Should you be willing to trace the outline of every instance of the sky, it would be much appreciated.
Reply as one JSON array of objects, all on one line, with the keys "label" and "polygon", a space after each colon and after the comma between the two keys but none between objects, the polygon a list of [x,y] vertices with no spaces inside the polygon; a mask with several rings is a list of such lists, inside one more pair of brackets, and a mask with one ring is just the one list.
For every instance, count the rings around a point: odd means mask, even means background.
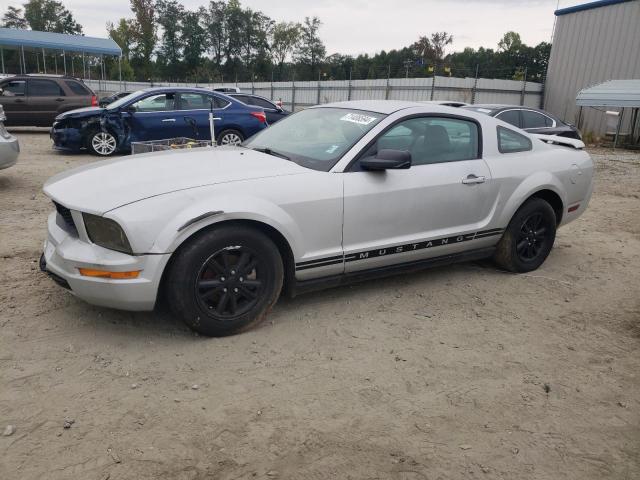
[{"label": "sky", "polygon": [[[319,16],[323,23],[320,34],[327,48],[327,54],[338,53],[357,55],[361,53],[372,53],[410,45],[421,35],[426,35],[438,31],[447,31],[454,36],[453,44],[447,48],[447,52],[458,51],[466,47],[496,48],[498,42],[504,33],[510,30],[519,32],[525,44],[535,45],[542,41],[550,41],[554,19],[553,13],[558,5],[561,8],[587,2],[578,0],[268,0],[240,0],[243,6],[262,11],[276,21],[302,21],[305,16]],[[66,7],[71,10],[78,22],[82,24],[86,36],[106,37],[105,21],[131,16],[128,0],[62,0]],[[209,0],[182,0],[184,7],[191,9],[207,4]],[[20,6],[20,2],[0,0],[0,4]]]}]

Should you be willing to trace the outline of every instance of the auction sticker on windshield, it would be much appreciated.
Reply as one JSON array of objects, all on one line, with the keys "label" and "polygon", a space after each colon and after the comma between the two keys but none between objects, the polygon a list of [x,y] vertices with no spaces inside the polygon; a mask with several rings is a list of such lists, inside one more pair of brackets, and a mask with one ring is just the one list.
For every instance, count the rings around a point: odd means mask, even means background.
[{"label": "auction sticker on windshield", "polygon": [[341,121],[345,121],[359,124],[364,125],[368,125],[378,119],[368,115],[352,113],[349,113],[340,118]]}]

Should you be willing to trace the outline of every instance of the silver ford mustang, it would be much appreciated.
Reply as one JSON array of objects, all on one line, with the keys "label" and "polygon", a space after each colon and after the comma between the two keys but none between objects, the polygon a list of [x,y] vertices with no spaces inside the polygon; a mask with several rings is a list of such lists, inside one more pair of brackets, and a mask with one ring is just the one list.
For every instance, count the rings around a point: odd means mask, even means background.
[{"label": "silver ford mustang", "polygon": [[51,177],[43,189],[56,206],[50,217],[40,268],[80,298],[97,305],[130,310],[151,310],[161,297],[192,329],[207,335],[227,335],[247,328],[264,318],[281,293],[292,295],[311,289],[438,264],[492,257],[499,266],[516,273],[534,270],[542,264],[552,248],[557,228],[579,217],[586,210],[592,191],[593,162],[578,140],[549,136],[535,137],[497,119],[470,111],[419,102],[357,101],[316,106],[290,116],[246,141],[242,146],[162,152],[98,162]]}]

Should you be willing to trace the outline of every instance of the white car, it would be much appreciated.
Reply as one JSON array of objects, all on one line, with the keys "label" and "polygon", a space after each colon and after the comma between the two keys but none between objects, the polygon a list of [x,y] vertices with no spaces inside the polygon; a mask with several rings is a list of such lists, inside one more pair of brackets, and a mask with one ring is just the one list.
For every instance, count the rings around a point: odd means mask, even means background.
[{"label": "white car", "polygon": [[17,161],[20,150],[18,139],[6,130],[4,123],[6,119],[2,105],[0,105],[0,170],[13,166]]},{"label": "white car", "polygon": [[557,227],[575,219],[585,211],[592,192],[593,162],[577,140],[548,137],[543,141],[497,119],[471,111],[414,102],[358,101],[320,105],[297,113],[252,137],[241,146],[161,152],[98,162],[56,175],[43,188],[57,208],[50,216],[41,267],[78,297],[97,305],[130,310],[152,310],[160,297],[192,328],[206,335],[226,335],[245,329],[263,319],[282,292],[293,295],[306,290],[443,263],[493,257],[500,266],[517,273],[539,268],[552,248]]}]

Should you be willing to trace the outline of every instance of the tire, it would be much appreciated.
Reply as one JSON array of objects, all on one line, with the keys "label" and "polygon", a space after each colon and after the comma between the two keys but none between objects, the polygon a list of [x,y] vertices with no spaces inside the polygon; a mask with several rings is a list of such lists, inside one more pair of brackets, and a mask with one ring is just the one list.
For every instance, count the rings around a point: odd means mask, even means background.
[{"label": "tire", "polygon": [[87,142],[87,147],[90,152],[95,155],[104,157],[112,155],[118,150],[117,137],[108,131],[96,130],[89,135]]},{"label": "tire", "polygon": [[494,260],[500,267],[513,272],[523,273],[537,269],[545,260],[549,254],[554,244],[556,232],[556,215],[550,204],[541,198],[531,198],[520,207],[513,217],[497,247]]},{"label": "tire", "polygon": [[192,329],[204,335],[216,337],[230,335],[248,329],[263,320],[276,301],[282,288],[284,273],[282,258],[277,248],[269,238],[257,230],[241,226],[222,226],[198,235],[180,248],[170,266],[165,286],[167,300],[172,311]]},{"label": "tire", "polygon": [[238,145],[244,141],[244,136],[240,131],[232,129],[228,129],[223,131],[218,135],[217,140],[218,145],[223,145],[227,146],[232,145]]}]

